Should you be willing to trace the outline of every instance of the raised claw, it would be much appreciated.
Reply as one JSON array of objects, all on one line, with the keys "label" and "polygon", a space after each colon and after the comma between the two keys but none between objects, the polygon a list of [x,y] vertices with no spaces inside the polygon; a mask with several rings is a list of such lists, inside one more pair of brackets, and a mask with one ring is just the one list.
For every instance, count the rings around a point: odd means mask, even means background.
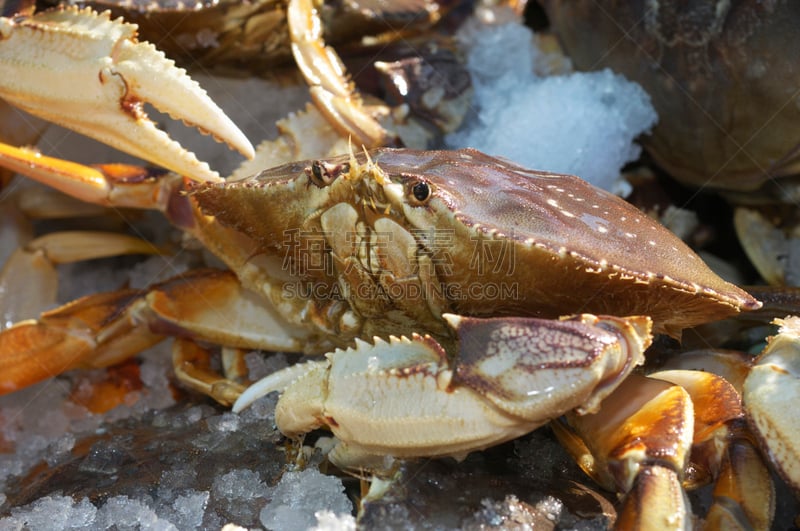
[{"label": "raised claw", "polygon": [[108,12],[99,14],[88,8],[62,7],[28,17],[0,18],[0,97],[30,113],[86,135],[121,150],[196,180],[217,180],[218,175],[154,124],[142,109],[146,102],[163,112],[223,141],[250,159],[253,155],[253,147],[244,135],[197,83],[150,43],[136,41],[137,26],[118,19],[112,21]]}]

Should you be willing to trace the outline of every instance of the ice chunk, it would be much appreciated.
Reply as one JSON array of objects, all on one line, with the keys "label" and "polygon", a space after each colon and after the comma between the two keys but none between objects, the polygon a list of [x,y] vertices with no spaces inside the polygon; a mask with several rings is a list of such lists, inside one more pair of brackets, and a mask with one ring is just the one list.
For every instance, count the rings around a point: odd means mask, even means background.
[{"label": "ice chunk", "polygon": [[166,506],[171,506],[177,498],[178,494],[183,493],[187,485],[193,485],[198,483],[198,471],[187,463],[179,463],[177,466],[169,470],[162,471],[159,483],[154,497],[158,505],[158,509],[162,509]]},{"label": "ice chunk", "polygon": [[0,529],[24,529],[34,531],[40,530],[86,528],[94,523],[97,510],[88,499],[84,498],[79,502],[75,502],[70,496],[53,495],[41,498],[25,506],[12,509],[10,517],[0,519]]},{"label": "ice chunk", "polygon": [[221,415],[217,415],[206,420],[207,421],[209,429],[221,432],[231,432],[239,429],[239,417],[237,414],[230,412],[226,412]]},{"label": "ice chunk", "polygon": [[327,510],[337,515],[341,514],[348,515],[352,513],[353,507],[351,502],[344,492],[344,488],[340,479],[322,474],[317,470],[311,468],[296,472],[286,472],[274,489],[272,499],[262,510],[260,516],[261,523],[268,529],[286,531],[304,531],[316,525],[318,520],[315,514],[319,511]]},{"label": "ice chunk", "polygon": [[196,529],[202,525],[204,513],[208,502],[210,493],[207,491],[192,491],[178,496],[172,505],[173,515],[172,521],[178,529]]},{"label": "ice chunk", "polygon": [[140,354],[139,358],[143,360],[140,369],[140,377],[148,391],[137,405],[141,410],[156,409],[163,409],[176,403],[171,390],[169,377],[173,372],[173,368],[171,352],[171,343],[163,342]]},{"label": "ice chunk", "polygon": [[[502,25],[490,26],[472,35],[467,65],[476,87],[483,91],[490,87],[498,77],[509,74],[514,75],[519,74],[521,80],[528,79],[538,51],[532,45],[532,33],[528,28],[517,22],[510,21]],[[514,49],[514,53],[507,52]]]},{"label": "ice chunk", "polygon": [[355,531],[356,527],[355,517],[350,514],[341,514],[337,515],[328,510],[323,510],[315,512],[315,516],[317,519],[317,525],[311,529],[314,531]]},{"label": "ice chunk", "polygon": [[72,433],[66,433],[49,444],[48,449],[48,453],[45,457],[45,459],[50,466],[54,466],[67,457],[68,457],[76,442],[75,437]]},{"label": "ice chunk", "polygon": [[467,122],[466,126],[445,138],[449,148],[473,147],[492,155],[501,156],[527,167],[555,172],[575,174],[600,187],[624,195],[631,188],[620,176],[620,168],[640,155],[640,147],[632,141],[653,126],[658,119],[649,97],[640,86],[609,70],[538,78],[534,73],[534,66],[540,53],[535,47],[532,32],[517,22],[510,22],[502,25],[488,26],[476,33],[468,57],[468,66],[473,77],[477,116]]},{"label": "ice chunk", "polygon": [[233,523],[247,523],[251,526],[257,522],[259,511],[269,498],[270,488],[263,482],[259,473],[253,470],[241,468],[232,470],[214,478],[211,489],[212,501],[216,508],[215,513]]},{"label": "ice chunk", "polygon": [[137,529],[160,530],[166,531],[171,530],[177,530],[176,526],[172,523],[159,517],[153,509],[143,501],[123,496],[110,497],[98,511],[95,527],[99,529],[108,529],[113,527],[117,529]]},{"label": "ice chunk", "polygon": [[257,472],[247,469],[234,469],[227,473],[215,478],[212,485],[212,493],[217,498],[223,498],[231,500],[246,499],[257,497],[268,497],[268,489]]},{"label": "ice chunk", "polygon": [[75,440],[74,436],[64,434],[82,424],[89,414],[84,407],[66,402],[68,390],[62,381],[52,380],[35,385],[12,394],[0,397],[0,443],[16,450],[14,454],[0,453],[0,486],[11,476],[23,474],[25,470],[44,459],[54,462],[58,461],[67,455]]}]

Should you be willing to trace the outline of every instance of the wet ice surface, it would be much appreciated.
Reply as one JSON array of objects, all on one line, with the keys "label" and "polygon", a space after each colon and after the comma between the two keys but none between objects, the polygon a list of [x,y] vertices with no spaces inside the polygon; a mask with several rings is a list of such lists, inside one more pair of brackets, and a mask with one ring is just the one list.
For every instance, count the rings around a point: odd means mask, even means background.
[{"label": "wet ice surface", "polygon": [[[357,480],[320,472],[321,456],[313,455],[306,469],[291,468],[283,439],[274,427],[275,395],[264,397],[238,416],[195,395],[183,395],[178,403],[154,404],[150,391],[169,392],[155,383],[138,392],[149,407],[121,406],[105,416],[109,423],[68,400],[67,377],[0,399],[0,414],[14,422],[3,423],[5,440],[14,439],[24,450],[1,461],[3,494],[0,498],[0,529],[103,529],[114,523],[118,529],[218,529],[230,522],[245,528],[355,530],[354,501],[359,485]],[[546,431],[538,431],[520,440],[469,457],[463,464],[448,460],[424,460],[410,464],[385,495],[364,505],[361,526],[372,529],[392,529],[398,526],[422,529],[484,529],[549,525],[556,529],[598,529],[606,527],[614,508],[600,495],[571,481],[582,481],[581,472]],[[154,352],[144,356],[143,367],[151,363],[165,352]],[[286,363],[279,357],[263,361],[278,368]],[[70,424],[46,416],[48,410]],[[21,422],[28,433],[11,428]],[[75,435],[57,435],[70,428]],[[46,459],[47,466],[31,466]],[[23,410],[26,418],[12,417]],[[169,374],[169,367],[161,367],[162,373]]]},{"label": "wet ice surface", "polygon": [[640,86],[609,70],[542,77],[534,73],[534,66],[541,61],[543,52],[534,46],[531,31],[516,21],[470,32],[468,64],[475,89],[474,105],[478,113],[464,129],[448,136],[446,140],[450,147],[473,147],[492,155],[504,157],[530,168],[577,175],[595,185],[616,193],[626,194],[631,188],[619,175],[624,164],[638,159],[641,149],[633,140],[656,124],[657,116],[648,96]]},{"label": "wet ice surface", "polygon": [[[275,395],[262,398],[239,416],[191,394],[176,404],[144,411],[128,410],[128,415],[108,425],[91,414],[72,412],[72,423],[83,423],[65,448],[39,446],[38,456],[30,455],[33,463],[45,456],[50,463],[19,475],[20,467],[3,476],[3,495],[0,499],[0,529],[104,529],[113,524],[119,529],[218,529],[229,523],[249,528],[292,530],[355,530],[353,497],[358,493],[358,480],[322,473],[318,468],[321,458],[316,454],[304,470],[289,467],[283,438],[273,429]],[[574,528],[599,529],[606,526],[613,509],[601,496],[567,482],[581,477],[577,467],[546,432],[537,432],[523,439],[470,457],[464,463],[424,460],[410,464],[385,496],[364,505],[362,528],[391,529],[399,526],[423,529],[487,529],[548,523],[558,529]],[[0,410],[5,415],[21,402],[39,431],[59,432],[64,426],[51,424],[47,431],[34,421],[49,405],[27,401],[31,397],[24,393],[0,399]],[[69,402],[62,397],[65,387],[51,383],[48,389],[33,388],[42,398],[63,400],[47,404],[65,408]],[[121,411],[112,412],[112,418],[124,416]],[[1,468],[8,473],[8,461]]]},{"label": "wet ice surface", "polygon": [[[0,529],[104,529],[113,524],[120,529],[180,529],[219,528],[230,522],[249,527],[259,527],[265,509],[277,515],[293,514],[296,520],[314,525],[317,511],[331,511],[338,517],[351,515],[352,504],[344,494],[341,480],[310,469],[297,477],[290,473],[282,474],[288,463],[278,434],[274,429],[272,417],[275,396],[265,398],[240,416],[206,403],[192,404],[191,397],[171,407],[151,409],[77,434],[78,445],[73,444],[47,467],[36,468],[23,478],[17,477],[20,467],[3,462],[4,482],[5,504],[0,511]],[[27,403],[26,414],[36,416],[35,404]],[[277,529],[286,529],[286,520],[276,516]],[[1,407],[4,414],[13,408],[5,398]],[[44,447],[39,454],[50,456],[56,452]]]}]

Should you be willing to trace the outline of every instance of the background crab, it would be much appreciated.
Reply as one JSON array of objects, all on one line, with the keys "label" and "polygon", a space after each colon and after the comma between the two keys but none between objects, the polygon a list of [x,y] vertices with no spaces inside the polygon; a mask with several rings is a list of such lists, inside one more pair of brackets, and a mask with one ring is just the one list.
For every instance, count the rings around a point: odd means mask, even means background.
[{"label": "background crab", "polygon": [[[305,175],[313,185],[317,185],[320,183],[327,184],[336,180],[340,173],[341,169],[337,169],[338,163],[327,164],[317,163],[317,165],[308,165],[309,172]],[[571,212],[569,209],[565,209],[561,211],[563,215]],[[604,265],[600,264],[598,267],[602,270]],[[88,190],[96,190],[92,187],[89,187]],[[19,159],[27,161],[23,156]],[[23,165],[28,165],[28,162],[24,162]],[[288,171],[285,167],[282,171]],[[14,157],[20,156],[15,153]],[[139,295],[133,294],[134,298]],[[97,176],[94,172],[92,175]],[[612,262],[613,266],[616,262]]]}]

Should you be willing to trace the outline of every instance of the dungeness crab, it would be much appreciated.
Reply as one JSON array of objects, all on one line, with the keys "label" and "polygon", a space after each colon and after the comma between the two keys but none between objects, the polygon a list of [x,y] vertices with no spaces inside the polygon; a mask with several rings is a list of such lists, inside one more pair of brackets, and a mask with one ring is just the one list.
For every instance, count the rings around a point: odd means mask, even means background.
[{"label": "dungeness crab", "polygon": [[[0,389],[6,393],[72,368],[108,366],[172,335],[176,373],[185,384],[238,409],[263,392],[286,389],[276,414],[280,429],[295,435],[326,424],[340,440],[330,459],[346,470],[383,474],[391,471],[393,458],[462,455],[518,436],[573,409],[578,417],[609,409],[604,401],[622,384],[636,387],[632,372],[641,362],[653,331],[677,336],[682,329],[760,307],[759,301],[718,277],[679,239],[623,200],[596,189],[576,177],[531,171],[475,151],[422,151],[382,149],[286,164],[246,177],[223,181],[189,172],[202,183],[174,173],[147,173],[127,167],[72,165],[6,146],[0,151],[0,163],[85,200],[104,205],[156,209],[222,260],[231,271],[204,269],[141,290],[129,289],[89,296],[13,325],[0,333]],[[679,493],[694,426],[689,396],[668,386],[667,400],[683,404],[671,433],[680,439],[679,453],[652,466],[661,451],[638,450],[634,466],[626,456],[624,489],[635,483]],[[290,367],[247,390],[237,379],[239,349],[256,349],[328,354],[326,360]],[[222,345],[227,378],[208,368],[209,344]],[[690,519],[680,495],[671,497],[667,517]],[[46,256],[50,249],[43,243],[28,250]],[[101,16],[96,25],[117,27]],[[778,447],[789,437],[779,430]]]},{"label": "dungeness crab", "polygon": [[[237,408],[261,393],[289,387],[276,415],[280,429],[296,434],[327,424],[341,441],[330,458],[345,469],[386,473],[393,457],[462,455],[520,435],[574,408],[588,414],[638,366],[650,339],[651,315],[656,331],[677,334],[681,329],[760,306],[750,295],[718,278],[680,240],[625,202],[574,177],[530,171],[474,151],[434,152],[378,150],[331,159],[292,163],[226,183],[194,183],[175,175],[128,182],[86,167],[93,177],[67,186],[78,197],[100,192],[102,202],[161,208],[171,221],[201,241],[236,273],[208,269],[151,287],[90,296],[9,328],[0,335],[0,367],[6,392],[71,367],[108,365],[170,335],[177,336],[174,349],[177,374],[184,382],[226,404],[240,397],[242,386],[207,370],[207,352],[197,341],[235,347],[319,353],[334,351],[326,360],[289,368],[246,392]],[[684,464],[694,423],[680,415],[684,453],[675,460]],[[9,152],[3,160],[22,171],[35,159]],[[577,312],[636,316],[627,318],[583,314],[563,321],[543,320]],[[684,470],[678,465],[664,480],[675,487]],[[160,205],[143,204],[155,196]]]},{"label": "dungeness crab", "polygon": [[[651,97],[661,120],[644,144],[652,156],[671,176],[693,186],[750,192],[766,185],[765,194],[795,202],[787,192],[785,183],[768,184],[778,178],[796,175],[798,170],[797,98],[800,72],[792,54],[787,55],[785,50],[797,50],[800,38],[796,22],[800,16],[800,5],[790,1],[715,1],[691,3],[673,0],[654,0],[625,2],[613,0],[540,0],[566,52],[579,69],[610,68],[641,84]],[[753,193],[737,195],[740,200],[752,199]]]}]

